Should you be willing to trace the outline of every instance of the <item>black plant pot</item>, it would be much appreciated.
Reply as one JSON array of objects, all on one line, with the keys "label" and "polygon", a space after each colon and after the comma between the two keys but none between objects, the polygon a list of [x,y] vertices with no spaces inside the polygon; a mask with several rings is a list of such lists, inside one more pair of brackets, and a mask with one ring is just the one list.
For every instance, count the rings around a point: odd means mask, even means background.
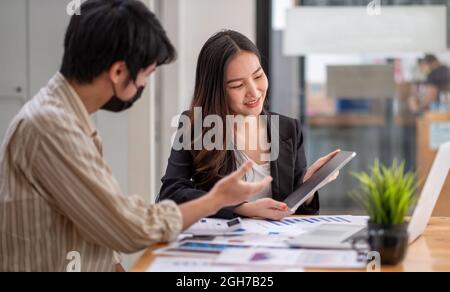
[{"label": "black plant pot", "polygon": [[379,253],[381,257],[381,263],[384,265],[396,265],[402,262],[406,256],[409,242],[408,225],[407,223],[399,225],[384,225],[374,224],[369,222],[368,227],[368,243],[372,251],[375,251]]}]

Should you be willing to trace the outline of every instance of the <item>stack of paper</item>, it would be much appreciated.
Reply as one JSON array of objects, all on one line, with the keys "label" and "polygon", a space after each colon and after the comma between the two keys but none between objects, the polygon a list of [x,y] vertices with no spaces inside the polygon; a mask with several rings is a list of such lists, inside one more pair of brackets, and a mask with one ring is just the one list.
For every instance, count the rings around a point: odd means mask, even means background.
[{"label": "stack of paper", "polygon": [[216,264],[267,266],[275,267],[280,266],[285,267],[287,266],[309,268],[361,268],[365,267],[366,263],[365,259],[361,259],[357,252],[353,251],[331,250],[303,250],[281,249],[265,249],[252,248],[248,249],[228,249],[222,252],[215,262]]},{"label": "stack of paper", "polygon": [[[285,241],[308,232],[323,224],[341,224],[345,225],[358,224],[366,224],[368,217],[342,216],[315,216],[313,217],[292,217],[279,221],[248,219],[243,220],[239,230],[222,235],[195,237],[186,234],[180,237],[179,241],[155,252],[158,257],[148,271],[197,272],[265,271],[298,271],[304,268],[321,268],[346,269],[361,268],[365,267],[365,259],[360,259],[355,251],[349,250],[305,250],[290,248]],[[210,223],[215,224],[226,222],[226,220],[213,219]]]},{"label": "stack of paper", "polygon": [[[256,267],[251,265],[222,265],[215,263],[214,259],[179,258],[168,257],[159,257],[146,272],[218,272],[269,272],[274,271],[271,267],[261,266]],[[303,272],[303,268],[280,267],[276,271],[283,272]]]}]

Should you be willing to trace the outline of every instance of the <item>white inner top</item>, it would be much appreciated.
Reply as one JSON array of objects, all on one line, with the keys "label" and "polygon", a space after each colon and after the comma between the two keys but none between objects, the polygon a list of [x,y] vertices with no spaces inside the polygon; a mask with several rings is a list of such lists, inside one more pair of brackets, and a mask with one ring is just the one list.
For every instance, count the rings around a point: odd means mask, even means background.
[{"label": "white inner top", "polygon": [[[253,167],[250,171],[246,173],[245,177],[243,179],[247,182],[257,182],[261,181],[266,177],[271,175],[270,163],[269,162],[262,164],[257,164],[251,159],[242,151],[234,149],[235,154],[236,162],[238,168],[247,161],[253,161]],[[251,197],[250,197],[249,201],[255,201],[264,198],[272,198],[272,188],[270,184],[267,188],[258,193]]]}]

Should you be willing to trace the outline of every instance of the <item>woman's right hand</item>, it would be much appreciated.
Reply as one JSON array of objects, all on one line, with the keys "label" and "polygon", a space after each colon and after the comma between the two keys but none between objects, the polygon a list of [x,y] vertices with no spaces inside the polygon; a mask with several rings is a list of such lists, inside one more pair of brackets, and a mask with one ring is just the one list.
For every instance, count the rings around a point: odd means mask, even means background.
[{"label": "woman's right hand", "polygon": [[242,216],[253,218],[261,218],[279,221],[293,214],[285,203],[279,202],[269,198],[265,198],[252,202],[245,203],[241,206],[236,208],[234,212]]}]

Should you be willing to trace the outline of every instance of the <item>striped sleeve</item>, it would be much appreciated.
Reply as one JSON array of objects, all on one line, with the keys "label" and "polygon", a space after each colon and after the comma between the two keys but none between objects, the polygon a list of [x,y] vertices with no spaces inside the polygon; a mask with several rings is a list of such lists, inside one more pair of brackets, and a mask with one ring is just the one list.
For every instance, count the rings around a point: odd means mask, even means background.
[{"label": "striped sleeve", "polygon": [[[61,213],[70,219],[78,230],[88,241],[125,253],[133,253],[158,242],[166,242],[174,240],[181,231],[182,227],[182,217],[179,209],[174,202],[166,202],[156,205],[149,205],[137,196],[131,197],[123,196],[119,186],[108,166],[90,138],[83,133],[81,129],[75,127],[68,121],[57,120],[61,122],[57,124],[51,124],[52,129],[39,136],[37,148],[31,162],[34,184],[50,195]],[[46,121],[52,120],[49,116]]]}]

